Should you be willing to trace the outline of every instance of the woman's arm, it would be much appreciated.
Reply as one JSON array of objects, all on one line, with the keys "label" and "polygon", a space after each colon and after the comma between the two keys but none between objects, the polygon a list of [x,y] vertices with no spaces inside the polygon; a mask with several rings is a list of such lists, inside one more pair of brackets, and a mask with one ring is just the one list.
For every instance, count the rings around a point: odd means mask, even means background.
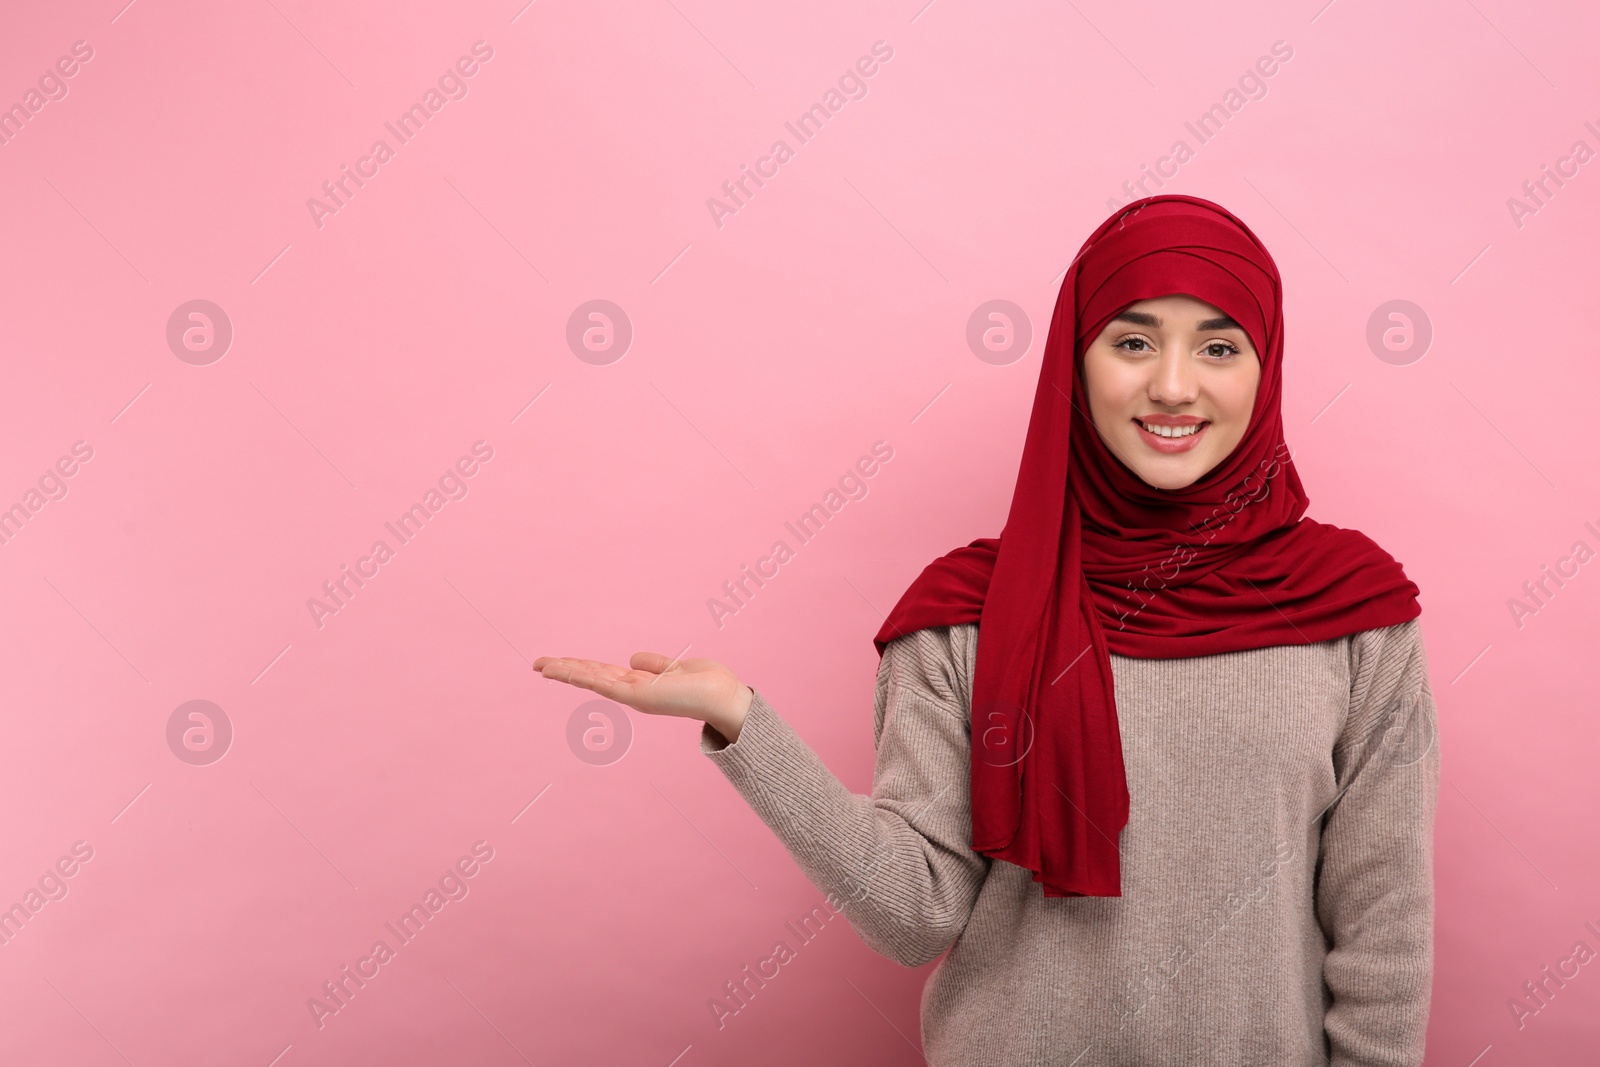
[{"label": "woman's arm", "polygon": [[975,625],[923,629],[890,641],[880,663],[875,693],[876,766],[871,796],[851,793],[757,691],[732,745],[709,724],[702,729],[701,748],[789,850],[813,883],[837,901],[839,909],[870,948],[906,966],[924,965],[953,944],[965,926],[991,860],[971,850],[969,734],[965,680],[970,678]]},{"label": "woman's arm", "polygon": [[1315,891],[1316,914],[1330,945],[1322,974],[1333,999],[1324,1018],[1332,1050],[1332,1067],[1421,1065],[1432,984],[1433,884],[1433,828],[1439,777],[1438,729],[1419,623],[1415,620],[1358,634],[1352,643],[1352,690],[1349,717],[1332,755],[1339,793],[1324,814]]}]

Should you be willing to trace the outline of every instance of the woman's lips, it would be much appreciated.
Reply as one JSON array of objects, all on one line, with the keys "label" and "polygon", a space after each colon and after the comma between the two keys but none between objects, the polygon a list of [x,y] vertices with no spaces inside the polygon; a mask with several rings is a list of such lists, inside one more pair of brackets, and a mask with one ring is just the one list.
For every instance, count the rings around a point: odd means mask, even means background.
[{"label": "woman's lips", "polygon": [[1209,427],[1209,422],[1202,424],[1199,430],[1186,436],[1174,438],[1164,437],[1145,429],[1138,419],[1134,419],[1140,437],[1154,450],[1164,453],[1179,453],[1188,451],[1195,448]]}]

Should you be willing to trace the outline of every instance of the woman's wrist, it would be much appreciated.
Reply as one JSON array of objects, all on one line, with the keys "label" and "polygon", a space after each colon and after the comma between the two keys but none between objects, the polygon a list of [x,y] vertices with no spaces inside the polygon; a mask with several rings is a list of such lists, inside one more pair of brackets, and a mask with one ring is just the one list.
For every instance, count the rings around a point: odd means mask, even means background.
[{"label": "woman's wrist", "polygon": [[723,713],[708,717],[704,721],[709,725],[729,744],[735,743],[741,731],[755,692],[746,684],[735,702],[734,707]]}]

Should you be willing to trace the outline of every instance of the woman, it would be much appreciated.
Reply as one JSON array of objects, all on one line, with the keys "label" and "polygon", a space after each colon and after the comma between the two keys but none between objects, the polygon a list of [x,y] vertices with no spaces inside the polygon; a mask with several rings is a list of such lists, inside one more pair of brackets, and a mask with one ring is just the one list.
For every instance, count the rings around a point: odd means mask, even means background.
[{"label": "woman", "polygon": [[1284,336],[1281,284],[1272,258],[1239,219],[1208,200],[1163,194],[1129,204],[1096,229],[1066,272],[1052,319],[1009,517],[1000,538],[980,539],[929,564],[882,625],[875,707],[876,769],[871,797],[849,793],[761,696],[720,663],[637,653],[627,667],[541,656],[534,669],[645,712],[703,719],[702,747],[871,947],[909,966],[939,958],[922,995],[923,1046],[933,1065],[1421,1064],[1432,975],[1432,828],[1439,780],[1434,707],[1420,632],[1417,590],[1394,559],[1364,535],[1303,518],[1308,501],[1284,442],[1280,406]]}]

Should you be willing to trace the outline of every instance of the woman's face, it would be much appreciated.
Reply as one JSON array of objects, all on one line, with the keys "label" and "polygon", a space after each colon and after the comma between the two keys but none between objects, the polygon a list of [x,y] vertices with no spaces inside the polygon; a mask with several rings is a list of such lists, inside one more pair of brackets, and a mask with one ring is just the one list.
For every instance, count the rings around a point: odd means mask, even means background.
[{"label": "woman's face", "polygon": [[1248,426],[1260,378],[1260,360],[1247,332],[1217,307],[1189,295],[1177,294],[1135,302],[1110,321],[1084,352],[1083,372],[1091,419],[1110,450],[1143,481],[1159,489],[1176,490],[1192,484],[1227,458],[1242,439]]}]

